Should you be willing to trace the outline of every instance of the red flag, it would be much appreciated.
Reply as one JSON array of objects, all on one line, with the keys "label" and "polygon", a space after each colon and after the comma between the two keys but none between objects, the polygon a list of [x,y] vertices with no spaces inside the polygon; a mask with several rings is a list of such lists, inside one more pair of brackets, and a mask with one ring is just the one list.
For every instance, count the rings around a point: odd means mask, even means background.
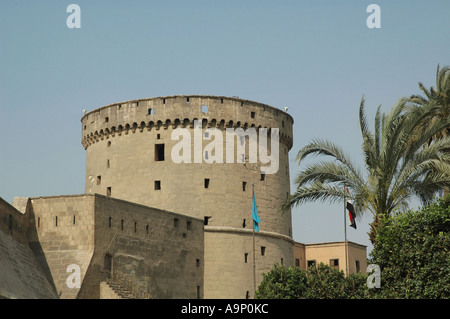
[{"label": "red flag", "polygon": [[[349,212],[350,227],[353,227],[354,229],[358,228],[356,226],[355,216],[356,218],[355,209],[351,200],[350,199],[346,199],[346,207]],[[347,191],[349,194],[349,191],[347,187]]]}]

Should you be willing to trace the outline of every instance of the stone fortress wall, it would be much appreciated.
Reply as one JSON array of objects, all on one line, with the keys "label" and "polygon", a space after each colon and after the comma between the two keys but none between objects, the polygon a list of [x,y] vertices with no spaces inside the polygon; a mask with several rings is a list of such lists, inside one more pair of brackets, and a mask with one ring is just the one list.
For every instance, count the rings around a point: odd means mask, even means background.
[{"label": "stone fortress wall", "polygon": [[[141,291],[153,298],[196,298],[203,295],[203,221],[193,218],[95,194],[55,196],[31,198],[28,210],[36,225],[37,235],[33,241],[43,252],[59,297],[64,299],[83,298],[96,299],[100,298],[100,283],[106,281],[113,273],[120,274],[133,284],[135,291]],[[79,267],[81,275],[80,288],[67,285],[67,280],[73,272],[73,266]]]},{"label": "stone fortress wall", "polygon": [[[108,105],[85,114],[82,119],[82,144],[86,150],[86,194],[15,198],[12,205],[0,198],[0,298],[122,298],[114,287],[125,286],[136,298],[251,298],[264,273],[269,271],[275,263],[305,268],[309,260],[339,261],[339,269],[344,269],[342,243],[310,245],[295,243],[292,238],[291,213],[280,215],[279,208],[290,192],[288,152],[292,146],[292,118],[286,113],[267,105],[237,98],[206,96],[173,96],[136,100]],[[240,128],[244,129],[266,127],[270,132],[258,132],[257,139],[279,128],[279,166],[275,174],[261,174],[260,157],[256,163],[249,162],[252,136],[237,138],[231,149],[236,156],[239,141],[246,146],[243,163],[208,163],[207,159],[217,155],[208,146],[211,140],[205,135]],[[197,163],[174,163],[171,151],[179,141],[171,138],[176,128],[185,128],[194,139],[190,141],[195,151],[196,135],[195,119],[201,121],[201,161]],[[351,245],[350,273],[365,268],[365,246]],[[252,185],[261,221],[259,232],[252,232]],[[70,279],[77,268],[80,275],[80,285],[75,287]],[[223,145],[224,158],[230,149]]]},{"label": "stone fortress wall", "polygon": [[46,271],[46,267],[38,262],[35,256],[31,245],[29,245],[28,237],[33,235],[32,231],[29,227],[29,217],[25,212],[26,201],[20,205],[20,210],[0,198],[0,299],[5,298],[18,299],[23,298],[30,299],[43,298],[47,299],[57,298],[56,291]]},{"label": "stone fortress wall", "polygon": [[[216,96],[192,96],[172,96],[135,100],[108,105],[86,113],[82,118],[82,143],[86,150],[86,193],[97,193],[201,219],[208,219],[205,228],[205,298],[244,298],[253,291],[252,192],[253,184],[261,225],[256,237],[257,283],[261,278],[261,272],[269,270],[275,262],[293,265],[293,248],[291,217],[290,211],[280,216],[279,209],[290,192],[288,152],[292,146],[292,133],[293,119],[288,113],[267,105],[242,99]],[[276,174],[261,174],[261,167],[270,165],[262,164],[259,155],[256,163],[249,163],[250,136],[245,138],[245,163],[238,163],[237,146],[244,140],[234,139],[234,163],[227,162],[226,128],[246,130],[253,127],[259,133],[259,128],[268,128],[268,141],[274,128],[279,129],[279,164]],[[185,128],[190,132],[192,149],[191,154],[191,163],[174,163],[171,151],[180,140],[172,140],[172,134],[176,128]],[[212,127],[223,133],[223,163],[207,163],[208,157],[216,154],[205,154],[206,147],[213,139],[205,134]],[[196,135],[195,119],[202,123],[201,138],[202,159],[200,163],[194,163]]]},{"label": "stone fortress wall", "polygon": [[194,218],[96,194],[82,194],[28,198],[15,198],[14,203],[21,211],[0,198],[0,298],[50,298],[73,299],[78,298],[99,299],[111,297],[102,295],[101,287],[110,281],[130,290],[134,298],[204,298],[204,243],[203,220]]}]

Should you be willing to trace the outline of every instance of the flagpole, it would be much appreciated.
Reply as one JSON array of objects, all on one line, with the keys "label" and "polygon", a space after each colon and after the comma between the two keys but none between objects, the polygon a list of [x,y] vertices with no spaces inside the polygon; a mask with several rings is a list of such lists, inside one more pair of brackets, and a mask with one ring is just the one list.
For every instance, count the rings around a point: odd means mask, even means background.
[{"label": "flagpole", "polygon": [[[253,227],[252,231],[253,237],[253,289],[253,294],[255,294],[256,290],[256,260],[255,253],[256,255],[255,242],[255,222],[253,218],[253,213],[252,215]],[[254,183],[252,183],[252,196],[254,196]]]},{"label": "flagpole", "polygon": [[346,275],[348,275],[348,256],[347,241],[347,237],[346,214],[346,198],[345,194],[346,192],[346,188],[344,184],[344,225],[345,243],[345,249],[346,267]]}]

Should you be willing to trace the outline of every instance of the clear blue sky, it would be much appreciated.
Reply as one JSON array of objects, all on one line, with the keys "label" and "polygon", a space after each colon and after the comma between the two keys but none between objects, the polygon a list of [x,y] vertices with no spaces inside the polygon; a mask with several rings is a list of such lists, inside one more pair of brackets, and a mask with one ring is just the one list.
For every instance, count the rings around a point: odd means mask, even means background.
[{"label": "clear blue sky", "polygon": [[[16,196],[29,196],[79,194],[84,192],[85,152],[81,144],[81,119],[83,109],[91,110],[110,103],[131,99],[182,94],[199,94],[237,96],[282,108],[287,106],[294,119],[294,145],[290,155],[292,160],[301,148],[314,138],[329,139],[342,146],[362,168],[361,139],[358,122],[358,109],[361,96],[365,95],[368,115],[371,120],[378,105],[386,112],[400,97],[418,93],[418,82],[422,81],[427,87],[434,85],[437,64],[450,65],[450,1],[256,1],[194,1],[12,1],[0,0],[0,196],[9,202]],[[293,232],[295,240],[306,243],[344,240],[342,205],[315,203],[301,206],[293,210]],[[371,247],[367,234],[371,215],[358,221],[358,230],[348,228],[348,239]],[[66,27],[67,5],[77,3],[81,9],[81,29],[70,29]],[[381,7],[381,29],[368,29],[366,7],[373,2]],[[291,181],[300,168],[292,161]]]}]

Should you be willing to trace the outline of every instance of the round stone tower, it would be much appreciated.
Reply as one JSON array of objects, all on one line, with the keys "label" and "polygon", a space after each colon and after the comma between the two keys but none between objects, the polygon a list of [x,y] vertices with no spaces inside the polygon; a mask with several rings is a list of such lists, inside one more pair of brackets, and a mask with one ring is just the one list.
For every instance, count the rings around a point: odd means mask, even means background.
[{"label": "round stone tower", "polygon": [[[234,97],[185,95],[140,99],[108,105],[86,113],[82,118],[82,143],[86,151],[86,193],[97,193],[205,220],[204,233],[204,298],[238,298],[253,297],[254,288],[261,281],[261,272],[267,272],[275,263],[293,266],[293,246],[290,211],[280,215],[280,207],[290,192],[289,165],[288,153],[292,146],[292,133],[293,119],[289,114],[271,106]],[[254,194],[260,220],[259,231],[253,232],[252,215],[252,189]]]}]

